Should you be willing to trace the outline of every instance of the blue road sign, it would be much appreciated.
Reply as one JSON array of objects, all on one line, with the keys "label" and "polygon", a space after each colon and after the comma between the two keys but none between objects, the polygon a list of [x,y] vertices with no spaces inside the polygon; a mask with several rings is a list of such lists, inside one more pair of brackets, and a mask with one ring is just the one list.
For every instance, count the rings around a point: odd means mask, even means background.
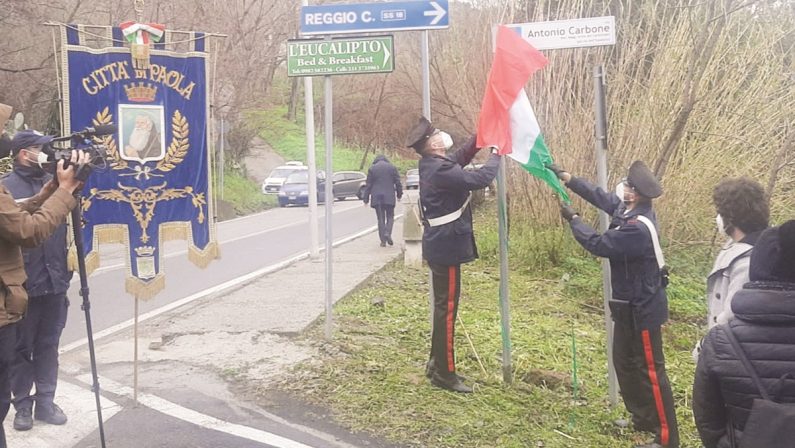
[{"label": "blue road sign", "polygon": [[301,7],[301,24],[300,28],[303,35],[318,35],[394,31],[441,29],[449,27],[448,0],[432,0],[414,1],[306,6]]}]

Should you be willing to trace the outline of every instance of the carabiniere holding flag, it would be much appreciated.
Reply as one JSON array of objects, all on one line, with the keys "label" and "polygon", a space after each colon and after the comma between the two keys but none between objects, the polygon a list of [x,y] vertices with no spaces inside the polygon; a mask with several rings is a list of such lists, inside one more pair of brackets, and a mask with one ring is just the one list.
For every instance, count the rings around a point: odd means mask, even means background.
[{"label": "carabiniere holding flag", "polygon": [[662,195],[662,187],[647,166],[641,161],[634,161],[629,169],[628,176],[617,185],[615,194],[608,193],[583,179],[575,177],[556,165],[547,165],[573,192],[612,216],[610,228],[601,235],[582,220],[571,205],[562,205],[561,214],[569,222],[575,239],[592,254],[609,259],[613,294],[609,304],[614,323],[613,360],[623,399],[636,430],[655,433],[655,440],[636,448],[679,447],[679,437],[671,387],[666,373],[662,344],[661,325],[668,320],[668,308],[666,292],[667,274],[657,234],[656,215],[652,207],[652,200]]},{"label": "carabiniere holding flag", "polygon": [[460,265],[474,260],[478,256],[473,233],[472,213],[469,204],[472,190],[482,189],[489,185],[496,176],[499,166],[500,156],[494,153],[481,168],[469,171],[463,169],[474,157],[479,150],[474,137],[449,155],[445,153],[453,147],[451,135],[437,129],[424,116],[410,131],[405,146],[411,147],[422,156],[419,165],[421,213],[424,226],[423,240],[423,256],[431,268],[434,297],[433,327],[430,359],[427,364],[426,375],[434,386],[461,393],[469,393],[473,390],[456,374],[454,346],[455,324],[460,294]]}]

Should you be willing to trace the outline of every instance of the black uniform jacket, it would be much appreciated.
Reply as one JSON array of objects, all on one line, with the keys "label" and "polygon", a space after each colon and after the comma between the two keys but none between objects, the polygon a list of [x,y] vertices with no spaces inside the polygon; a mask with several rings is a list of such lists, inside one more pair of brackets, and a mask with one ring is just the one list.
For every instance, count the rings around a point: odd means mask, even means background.
[{"label": "black uniform jacket", "polygon": [[[435,156],[425,156],[419,161],[420,196],[423,218],[428,219],[440,217],[459,210],[466,201],[470,191],[484,188],[489,185],[498,172],[500,156],[492,155],[481,168],[469,171],[463,169],[472,159],[478,150],[475,145],[476,140],[473,136],[470,140],[448,157]],[[469,205],[456,221],[431,228],[426,222],[423,237],[423,256],[430,263],[449,266],[470,262],[478,257],[474,238],[471,208]]]},{"label": "black uniform jacket", "polygon": [[[779,380],[786,375],[795,375],[795,284],[774,284],[750,283],[734,295],[731,306],[735,316],[728,324],[773,400],[783,403],[795,403],[795,382],[791,379]],[[705,448],[729,448],[728,425],[733,427],[736,435],[740,437],[747,421],[754,399],[761,396],[728,340],[723,325],[712,327],[703,342],[695,377],[693,391],[693,408],[696,424]],[[790,290],[779,289],[785,286]]]},{"label": "black uniform jacket", "polygon": [[[67,224],[61,223],[52,234],[42,245],[36,247],[23,249],[23,256],[27,278],[25,286],[30,297],[35,297],[66,292],[69,286],[73,273],[67,269]],[[16,200],[23,200],[35,196],[52,177],[52,175],[25,166],[15,165],[14,170],[5,176],[0,181]]]},{"label": "black uniform jacket", "polygon": [[613,319],[633,318],[638,329],[651,328],[661,325],[668,320],[667,296],[661,281],[660,270],[656,260],[651,235],[647,227],[636,218],[641,214],[657,225],[656,216],[650,204],[640,204],[628,213],[623,202],[614,193],[608,193],[581,178],[573,177],[567,184],[570,189],[589,202],[612,216],[610,228],[601,235],[579,217],[572,220],[570,224],[575,238],[584,248],[594,255],[608,258],[611,266],[611,281],[614,300],[629,302],[631,313],[622,313],[620,302],[610,303]]}]

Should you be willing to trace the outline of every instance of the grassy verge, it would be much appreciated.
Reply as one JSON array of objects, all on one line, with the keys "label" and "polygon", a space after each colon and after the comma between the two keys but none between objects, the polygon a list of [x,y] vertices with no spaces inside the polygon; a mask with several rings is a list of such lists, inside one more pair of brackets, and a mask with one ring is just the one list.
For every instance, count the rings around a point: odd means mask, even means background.
[{"label": "grassy verge", "polygon": [[[287,160],[294,160],[306,162],[306,143],[304,121],[301,115],[295,123],[286,119],[287,106],[276,106],[270,109],[252,114],[252,118],[263,129],[260,133],[260,137],[267,141],[277,152]],[[359,170],[364,150],[335,143],[333,147],[332,163],[334,171]],[[316,150],[315,160],[318,169],[325,169],[325,154],[324,137],[321,130],[321,134],[317,135],[315,140]],[[391,162],[397,166],[401,173],[405,173],[406,169],[416,168],[417,161],[393,157],[388,154]],[[370,165],[375,156],[371,151],[365,160],[364,172]]]},{"label": "grassy verge", "polygon": [[[607,401],[605,341],[601,293],[601,274],[598,261],[580,250],[565,228],[537,230],[516,222],[512,227],[510,280],[513,371],[513,385],[504,385],[501,372],[501,338],[498,295],[497,234],[492,202],[480,212],[476,225],[482,258],[462,268],[463,289],[456,340],[458,371],[477,383],[475,395],[463,396],[432,388],[422,374],[429,349],[428,288],[426,271],[406,268],[395,262],[336,306],[337,328],[333,342],[320,343],[325,358],[298,367],[282,387],[330,407],[337,420],[356,430],[367,431],[408,446],[437,447],[625,447],[644,440],[644,436],[616,428],[611,422],[624,414],[622,405],[611,411]],[[700,447],[689,407],[694,366],[689,353],[699,336],[705,310],[702,298],[705,257],[699,262],[686,254],[668,253],[675,270],[669,290],[672,320],[663,330],[667,365],[675,396],[683,447]],[[306,336],[311,341],[322,341],[322,323]],[[386,299],[383,307],[370,305],[374,296]],[[572,381],[576,345],[576,389]]]},{"label": "grassy verge", "polygon": [[261,192],[261,186],[237,172],[232,170],[227,170],[224,177],[224,185],[223,200],[232,204],[237,215],[240,216],[258,212],[270,208],[275,207],[277,203],[275,195],[263,195]]}]

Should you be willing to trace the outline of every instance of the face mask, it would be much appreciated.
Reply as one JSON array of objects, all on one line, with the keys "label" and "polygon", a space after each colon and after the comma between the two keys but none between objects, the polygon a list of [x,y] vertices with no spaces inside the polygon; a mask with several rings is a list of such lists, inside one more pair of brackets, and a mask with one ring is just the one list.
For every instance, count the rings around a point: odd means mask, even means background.
[{"label": "face mask", "polygon": [[616,185],[615,190],[615,194],[623,203],[624,199],[625,190],[624,186],[624,182],[621,182]]},{"label": "face mask", "polygon": [[453,141],[451,136],[447,133],[442,131],[440,133],[444,147],[445,151],[451,149],[453,145]]},{"label": "face mask", "polygon": [[727,226],[726,226],[722,217],[719,213],[716,217],[716,225],[719,233],[724,236],[728,237],[731,235],[728,235],[727,230]]},{"label": "face mask", "polygon": [[41,151],[35,153],[24,148],[23,151],[30,155],[34,156],[25,158],[31,163],[38,166],[38,167],[43,169],[44,164],[48,163],[48,155]]}]

